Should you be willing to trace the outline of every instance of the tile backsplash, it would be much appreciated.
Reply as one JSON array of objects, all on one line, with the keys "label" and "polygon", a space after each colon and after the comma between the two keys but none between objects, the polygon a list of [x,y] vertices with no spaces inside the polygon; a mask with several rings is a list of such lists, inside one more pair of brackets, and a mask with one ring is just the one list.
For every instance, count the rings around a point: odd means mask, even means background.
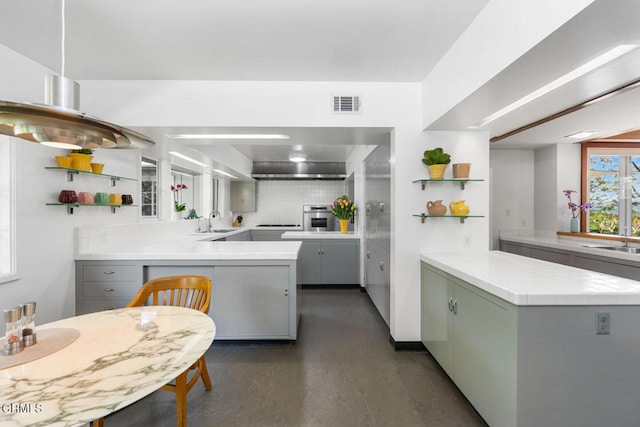
[{"label": "tile backsplash", "polygon": [[345,181],[330,181],[298,180],[286,181],[280,180],[272,181],[257,181],[257,212],[243,214],[244,224],[250,227],[260,224],[302,224],[302,205],[313,203],[331,203],[339,196],[345,193]]}]

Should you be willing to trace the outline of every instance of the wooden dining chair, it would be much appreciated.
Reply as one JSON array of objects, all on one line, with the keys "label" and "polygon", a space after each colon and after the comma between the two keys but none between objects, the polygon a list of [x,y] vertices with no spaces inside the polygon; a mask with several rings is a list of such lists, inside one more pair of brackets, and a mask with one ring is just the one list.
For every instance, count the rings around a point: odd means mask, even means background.
[{"label": "wooden dining chair", "polygon": [[[146,305],[166,305],[186,307],[198,310],[204,313],[208,313],[210,303],[212,287],[211,279],[204,276],[181,275],[162,277],[150,280],[144,284],[133,299],[126,307],[136,307]],[[176,405],[177,427],[186,427],[186,401],[187,393],[201,377],[206,390],[210,390],[212,386],[205,360],[204,353],[193,365],[182,373],[175,379],[174,384],[170,383],[163,386],[159,389],[176,393]],[[104,418],[93,421],[93,427],[102,427],[104,423]],[[195,371],[189,379],[189,373]]]}]

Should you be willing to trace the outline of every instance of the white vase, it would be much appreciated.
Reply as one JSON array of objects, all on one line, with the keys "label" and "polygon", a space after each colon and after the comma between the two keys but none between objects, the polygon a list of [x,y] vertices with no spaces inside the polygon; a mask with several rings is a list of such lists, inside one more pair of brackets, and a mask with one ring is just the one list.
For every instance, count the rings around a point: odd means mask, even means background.
[{"label": "white vase", "polygon": [[173,210],[172,213],[172,221],[176,221],[182,219],[181,213],[182,213],[181,211]]},{"label": "white vase", "polygon": [[570,221],[570,232],[574,233],[578,233],[580,231],[580,227],[579,218],[572,217]]}]

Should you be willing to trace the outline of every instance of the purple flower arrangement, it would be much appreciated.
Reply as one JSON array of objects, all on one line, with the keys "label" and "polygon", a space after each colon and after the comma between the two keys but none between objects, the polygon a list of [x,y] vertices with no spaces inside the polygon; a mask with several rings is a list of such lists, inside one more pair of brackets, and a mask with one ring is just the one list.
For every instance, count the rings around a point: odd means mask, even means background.
[{"label": "purple flower arrangement", "polygon": [[590,201],[581,205],[576,203],[572,201],[572,197],[570,196],[574,193],[578,193],[574,190],[563,190],[564,195],[568,198],[568,207],[572,213],[572,218],[578,218],[582,211],[587,212],[591,207]]}]

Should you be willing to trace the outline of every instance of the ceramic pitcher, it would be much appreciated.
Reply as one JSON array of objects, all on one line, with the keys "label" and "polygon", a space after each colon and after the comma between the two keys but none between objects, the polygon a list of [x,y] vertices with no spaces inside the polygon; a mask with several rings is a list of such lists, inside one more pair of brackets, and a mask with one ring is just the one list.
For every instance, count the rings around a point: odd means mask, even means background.
[{"label": "ceramic pitcher", "polygon": [[463,216],[468,214],[470,209],[469,208],[464,202],[464,200],[458,200],[460,201],[452,202],[450,203],[449,207],[453,215]]},{"label": "ceramic pitcher", "polygon": [[431,201],[427,202],[427,210],[430,215],[444,215],[448,209],[442,204],[442,200],[437,200],[435,201]]}]

